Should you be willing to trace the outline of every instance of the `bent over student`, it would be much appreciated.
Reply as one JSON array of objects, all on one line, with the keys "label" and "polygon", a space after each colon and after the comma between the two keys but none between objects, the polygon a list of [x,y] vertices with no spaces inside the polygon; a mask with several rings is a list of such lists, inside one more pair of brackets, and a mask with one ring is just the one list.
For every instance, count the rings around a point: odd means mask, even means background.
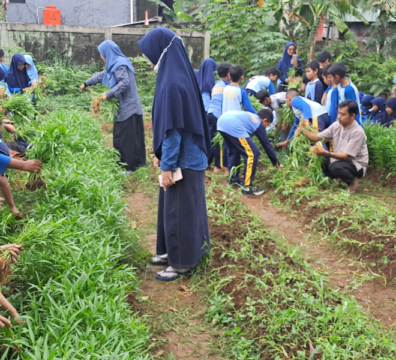
[{"label": "bent over student", "polygon": [[188,55],[181,39],[170,30],[165,28],[157,28],[152,30],[138,42],[141,51],[150,61],[154,70],[158,75],[152,113],[153,129],[153,149],[156,157],[154,165],[161,167],[162,185],[159,192],[157,234],[157,256],[152,259],[153,265],[170,265],[156,275],[157,279],[164,281],[173,281],[197,266],[202,257],[209,251],[209,234],[205,192],[205,170],[208,165],[207,157],[211,152],[212,145],[200,90]]},{"label": "bent over student", "polygon": [[119,98],[119,109],[118,114],[115,114],[116,121],[114,125],[113,136],[113,145],[120,153],[120,163],[125,164],[126,173],[131,173],[140,167],[145,165],[146,157],[143,118],[143,112],[134,73],[134,69],[130,61],[121,51],[119,47],[115,42],[107,40],[101,43],[98,48],[100,54],[102,59],[106,65],[106,69],[93,77],[80,86],[80,90],[84,90],[89,86],[95,85],[101,83],[105,86],[110,86],[110,91],[101,95],[104,101],[108,100],[112,98]]},{"label": "bent over student", "polygon": [[[241,111],[230,111],[222,115],[218,121],[218,129],[223,137],[229,150],[229,163],[230,181],[231,185],[242,185],[242,193],[246,195],[261,195],[265,192],[253,188],[252,185],[255,175],[260,151],[251,138],[252,134],[258,138],[267,155],[274,166],[280,166],[274,149],[268,138],[267,133],[265,128],[271,124],[273,120],[273,112],[267,109],[261,109],[257,115],[249,112]],[[242,183],[239,179],[240,156],[242,156],[245,162],[244,171],[244,177]]]},{"label": "bent over student", "polygon": [[289,89],[286,94],[286,103],[289,108],[292,109],[295,116],[295,120],[287,138],[285,141],[277,144],[277,147],[282,147],[287,146],[294,134],[299,125],[300,121],[305,120],[310,120],[310,122],[315,129],[322,131],[330,125],[330,118],[328,114],[326,109],[321,105],[316,102],[307,99],[300,96],[299,92],[295,89]]},{"label": "bent over student", "polygon": [[340,183],[345,182],[348,186],[350,192],[354,194],[358,189],[359,179],[365,175],[369,160],[369,156],[366,142],[367,140],[364,130],[357,121],[356,117],[359,113],[359,107],[356,102],[349,100],[345,100],[338,105],[338,121],[334,122],[330,127],[316,134],[305,132],[302,134],[312,142],[333,140],[334,147],[334,151],[330,152],[322,148],[317,149],[316,153],[325,157],[325,174]]}]

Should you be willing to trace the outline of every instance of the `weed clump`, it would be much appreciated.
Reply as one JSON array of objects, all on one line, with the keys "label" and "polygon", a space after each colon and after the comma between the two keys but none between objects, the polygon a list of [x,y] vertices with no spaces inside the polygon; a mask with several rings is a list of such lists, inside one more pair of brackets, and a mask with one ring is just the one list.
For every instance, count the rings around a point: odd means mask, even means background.
[{"label": "weed clump", "polygon": [[92,111],[94,115],[99,115],[101,111],[101,108],[103,100],[101,96],[97,96],[92,99],[91,106]]}]

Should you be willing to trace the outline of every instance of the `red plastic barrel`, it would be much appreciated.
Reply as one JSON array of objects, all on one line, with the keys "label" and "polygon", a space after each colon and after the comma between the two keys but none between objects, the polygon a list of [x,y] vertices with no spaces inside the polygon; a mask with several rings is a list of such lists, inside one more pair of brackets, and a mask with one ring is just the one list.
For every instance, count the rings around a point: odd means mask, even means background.
[{"label": "red plastic barrel", "polygon": [[50,5],[48,6],[43,11],[43,24],[46,25],[61,25],[61,11],[54,6]]}]

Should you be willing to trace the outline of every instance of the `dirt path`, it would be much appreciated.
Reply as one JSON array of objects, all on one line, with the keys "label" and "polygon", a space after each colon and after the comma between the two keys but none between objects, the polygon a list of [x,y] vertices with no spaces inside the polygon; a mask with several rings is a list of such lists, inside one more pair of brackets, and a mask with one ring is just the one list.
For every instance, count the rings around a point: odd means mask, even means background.
[{"label": "dirt path", "polygon": [[[141,274],[141,286],[142,294],[137,299],[133,299],[134,306],[139,309],[141,313],[148,315],[154,336],[153,341],[156,345],[152,353],[164,359],[187,359],[191,360],[214,359],[218,358],[211,354],[211,339],[217,335],[204,320],[203,313],[205,308],[204,303],[200,298],[200,294],[193,293],[189,291],[191,280],[187,279],[168,283],[156,280],[155,277],[156,273],[165,267],[147,265],[146,271]],[[128,216],[132,222],[132,226],[136,227],[144,233],[142,240],[145,248],[151,254],[155,254],[156,242],[156,198],[143,193],[131,193],[129,197],[125,199],[128,204]]]},{"label": "dirt path", "polygon": [[367,275],[358,265],[354,264],[352,260],[341,258],[339,253],[334,251],[329,243],[324,241],[310,241],[311,235],[308,230],[292,219],[290,215],[272,206],[266,196],[262,197],[245,197],[241,198],[246,206],[253,212],[260,215],[261,219],[265,222],[269,229],[286,238],[288,244],[294,247],[298,246],[302,246],[302,252],[307,261],[317,268],[322,270],[328,273],[332,285],[342,291],[347,291],[352,287],[358,287],[351,292],[363,307],[367,311],[375,318],[381,320],[386,326],[396,325],[396,292],[393,286],[386,286],[370,281],[365,281],[359,286],[354,286],[359,279],[363,280]]}]

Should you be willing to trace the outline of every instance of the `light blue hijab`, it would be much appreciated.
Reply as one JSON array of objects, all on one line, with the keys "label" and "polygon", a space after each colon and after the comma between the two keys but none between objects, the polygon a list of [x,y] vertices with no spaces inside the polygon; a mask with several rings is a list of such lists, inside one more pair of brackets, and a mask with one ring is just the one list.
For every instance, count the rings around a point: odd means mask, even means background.
[{"label": "light blue hijab", "polygon": [[24,55],[26,62],[26,63],[30,65],[30,68],[26,70],[31,81],[35,81],[34,80],[38,81],[39,79],[37,68],[35,66],[32,56],[28,55]]},{"label": "light blue hijab", "polygon": [[99,45],[98,49],[100,53],[106,60],[106,73],[102,81],[102,84],[111,88],[115,86],[117,83],[114,73],[119,67],[125,65],[134,73],[134,69],[130,61],[121,51],[118,45],[114,41],[106,40]]}]

